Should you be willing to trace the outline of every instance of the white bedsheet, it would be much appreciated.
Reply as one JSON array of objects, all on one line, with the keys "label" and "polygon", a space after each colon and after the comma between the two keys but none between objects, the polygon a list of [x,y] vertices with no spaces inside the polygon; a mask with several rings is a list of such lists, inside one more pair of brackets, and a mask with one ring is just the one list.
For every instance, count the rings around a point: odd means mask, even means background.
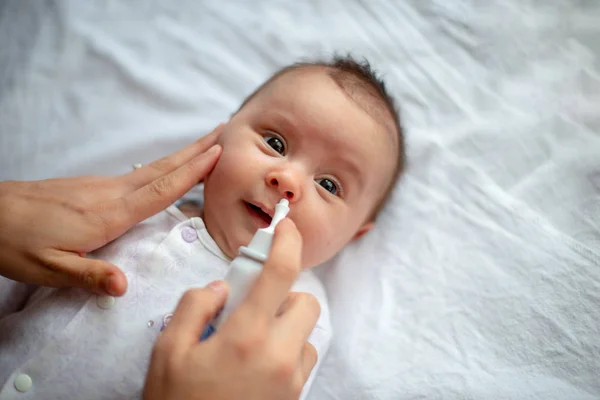
[{"label": "white bedsheet", "polygon": [[536,3],[517,0],[474,2],[437,0],[389,1],[280,1],[248,2],[107,0],[103,2],[6,0],[0,3],[0,179],[37,179],[62,175],[126,172],[133,162],[146,162],[165,154],[207,132],[236,108],[241,99],[278,67],[301,58],[349,52],[367,57],[383,74],[391,91],[399,98],[408,136],[410,169],[376,229],[319,271],[328,287],[336,338],[310,396],[315,399],[600,399],[600,84],[598,58],[600,51],[600,3],[593,1],[552,0]]}]

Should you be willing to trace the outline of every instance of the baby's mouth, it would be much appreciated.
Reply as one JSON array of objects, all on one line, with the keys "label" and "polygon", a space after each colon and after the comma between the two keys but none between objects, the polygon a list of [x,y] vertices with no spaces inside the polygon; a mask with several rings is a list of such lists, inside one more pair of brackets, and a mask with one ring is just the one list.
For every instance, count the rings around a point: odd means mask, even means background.
[{"label": "baby's mouth", "polygon": [[269,226],[273,217],[270,216],[259,207],[255,205],[250,203],[246,203],[248,209],[249,209],[250,213],[257,217],[264,222],[265,226],[263,227]]}]

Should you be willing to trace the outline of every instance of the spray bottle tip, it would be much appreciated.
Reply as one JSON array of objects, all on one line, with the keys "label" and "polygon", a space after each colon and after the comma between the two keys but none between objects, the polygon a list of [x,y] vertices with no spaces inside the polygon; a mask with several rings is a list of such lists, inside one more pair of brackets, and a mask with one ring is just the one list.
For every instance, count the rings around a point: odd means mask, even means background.
[{"label": "spray bottle tip", "polygon": [[263,262],[267,259],[272,243],[275,226],[283,219],[286,217],[289,211],[289,201],[286,199],[282,199],[275,207],[275,212],[270,225],[268,227],[259,229],[255,234],[248,246],[244,246],[240,247],[240,253],[260,261]]},{"label": "spray bottle tip", "polygon": [[272,230],[274,230],[275,226],[283,219],[285,218],[289,211],[289,201],[286,199],[281,199],[277,205],[275,207],[275,212],[270,225],[267,229]]}]

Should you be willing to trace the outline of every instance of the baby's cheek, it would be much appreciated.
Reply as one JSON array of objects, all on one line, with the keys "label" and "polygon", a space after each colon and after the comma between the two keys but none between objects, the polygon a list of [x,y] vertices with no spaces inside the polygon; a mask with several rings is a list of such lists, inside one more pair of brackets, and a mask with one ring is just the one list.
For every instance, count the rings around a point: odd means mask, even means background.
[{"label": "baby's cheek", "polygon": [[303,265],[306,267],[312,267],[326,261],[335,255],[339,251],[340,243],[340,238],[335,236],[331,230],[324,228],[324,225],[318,224],[312,229],[302,235],[303,239]]},{"label": "baby's cheek", "polygon": [[228,154],[223,154],[223,155],[215,166],[214,170],[218,176],[222,179],[232,183],[235,183],[246,178],[244,175],[244,169],[245,163],[243,159],[235,153],[230,153]]},{"label": "baby's cheek", "polygon": [[236,150],[231,152],[228,157],[228,168],[230,173],[238,176],[242,176],[254,173],[262,163],[260,156],[262,154],[254,152],[241,149],[242,150]]}]

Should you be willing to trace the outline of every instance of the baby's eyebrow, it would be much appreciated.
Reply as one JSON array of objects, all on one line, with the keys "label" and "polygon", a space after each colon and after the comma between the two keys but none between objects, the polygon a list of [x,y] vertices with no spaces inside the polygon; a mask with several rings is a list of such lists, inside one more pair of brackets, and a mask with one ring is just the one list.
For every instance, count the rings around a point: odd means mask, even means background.
[{"label": "baby's eyebrow", "polygon": [[273,118],[274,122],[276,125],[280,125],[286,132],[290,132],[294,134],[298,134],[298,129],[296,126],[289,117],[282,113],[278,112],[279,113],[268,114],[269,118]]},{"label": "baby's eyebrow", "polygon": [[351,178],[357,181],[358,184],[361,185],[364,183],[364,178],[363,171],[355,161],[350,158],[340,155],[335,158],[335,162],[339,164],[343,169],[348,171]]}]

